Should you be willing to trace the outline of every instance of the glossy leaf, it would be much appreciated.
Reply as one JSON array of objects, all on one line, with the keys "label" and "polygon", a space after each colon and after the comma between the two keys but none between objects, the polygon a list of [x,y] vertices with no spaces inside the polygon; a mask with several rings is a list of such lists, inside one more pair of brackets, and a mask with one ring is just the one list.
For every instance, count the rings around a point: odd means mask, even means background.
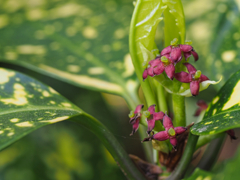
[{"label": "glossy leaf", "polygon": [[81,110],[67,100],[61,96],[54,90],[50,87],[44,85],[35,80],[20,73],[13,71],[1,68],[0,71],[1,76],[0,79],[0,85],[1,89],[0,94],[0,106],[1,110],[0,117],[0,149],[1,149],[27,134],[45,125],[65,120],[72,116],[77,115],[84,114]]},{"label": "glossy leaf", "polygon": [[240,99],[239,93],[240,87],[240,71],[238,71],[228,80],[218,93],[216,97],[213,99],[206,112],[202,121],[196,124],[192,127],[191,131],[193,134],[202,135],[215,134],[220,133],[227,130],[235,128],[240,127],[240,109],[239,105]]},{"label": "glossy leaf", "polygon": [[94,133],[99,138],[122,168],[123,168],[126,175],[129,179],[144,179],[140,173],[132,163],[127,154],[111,133],[101,123],[91,116],[87,114],[63,97],[50,87],[47,86],[25,75],[14,71],[1,68],[0,71],[1,76],[0,79],[0,106],[1,110],[0,117],[0,150],[33,131],[43,126],[65,120],[71,117],[75,117],[74,121],[86,127]]},{"label": "glossy leaf", "polygon": [[0,10],[2,13],[0,16],[0,60],[20,65],[45,74],[82,87],[126,96],[126,94],[135,90],[138,85],[131,80],[134,78],[134,70],[131,64],[131,59],[128,53],[128,27],[133,7],[131,1],[120,1],[118,2],[105,0],[103,1],[92,0],[88,1],[77,1],[71,2],[50,0],[46,1],[29,1],[5,0],[1,3]]}]

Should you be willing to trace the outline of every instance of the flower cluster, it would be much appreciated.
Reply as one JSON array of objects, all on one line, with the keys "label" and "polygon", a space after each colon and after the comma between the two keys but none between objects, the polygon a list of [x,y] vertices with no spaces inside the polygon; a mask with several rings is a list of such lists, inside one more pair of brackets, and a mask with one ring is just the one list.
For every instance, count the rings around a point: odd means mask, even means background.
[{"label": "flower cluster", "polygon": [[165,72],[169,79],[173,80],[174,78],[183,83],[190,83],[190,87],[191,93],[194,96],[198,95],[200,87],[200,83],[204,81],[209,80],[207,76],[201,74],[201,71],[197,70],[189,63],[183,63],[186,67],[189,73],[183,71],[178,73],[175,73],[175,68],[176,64],[180,62],[183,58],[183,56],[186,62],[187,62],[189,58],[192,54],[196,62],[198,59],[198,55],[190,44],[177,44],[177,39],[174,39],[171,43],[171,45],[165,48],[161,51],[160,56],[158,56],[153,60],[149,61],[148,66],[144,71],[143,74],[143,80],[144,80],[149,76],[153,77],[162,74],[165,70]]},{"label": "flower cluster", "polygon": [[167,115],[160,111],[161,112],[155,112],[155,105],[150,106],[147,111],[145,111],[142,113],[141,112],[143,105],[138,105],[133,113],[133,111],[131,111],[129,115],[130,119],[130,122],[133,126],[133,130],[131,134],[129,135],[133,135],[133,133],[135,133],[138,128],[139,124],[142,114],[147,118],[146,119],[148,125],[148,129],[147,132],[149,136],[155,126],[155,122],[159,120],[161,121],[165,129],[165,131],[161,131],[149,137],[144,139],[143,142],[145,141],[149,141],[153,139],[160,141],[164,141],[168,139],[169,139],[174,149],[176,149],[177,144],[177,140],[176,136],[180,134],[181,134],[187,130],[187,128],[183,127],[174,127],[171,118]]}]

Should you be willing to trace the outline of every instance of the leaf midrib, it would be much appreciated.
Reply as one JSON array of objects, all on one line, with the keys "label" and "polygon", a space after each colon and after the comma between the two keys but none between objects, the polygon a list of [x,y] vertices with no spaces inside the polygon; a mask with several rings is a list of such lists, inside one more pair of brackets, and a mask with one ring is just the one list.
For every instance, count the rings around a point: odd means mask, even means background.
[{"label": "leaf midrib", "polygon": [[13,113],[19,112],[30,111],[46,110],[57,110],[70,111],[68,110],[72,111],[79,112],[79,114],[83,114],[83,110],[82,112],[79,108],[79,110],[70,108],[66,108],[52,107],[46,107],[38,106],[35,106],[31,107],[23,108],[12,110],[0,112],[0,115],[3,115]]}]

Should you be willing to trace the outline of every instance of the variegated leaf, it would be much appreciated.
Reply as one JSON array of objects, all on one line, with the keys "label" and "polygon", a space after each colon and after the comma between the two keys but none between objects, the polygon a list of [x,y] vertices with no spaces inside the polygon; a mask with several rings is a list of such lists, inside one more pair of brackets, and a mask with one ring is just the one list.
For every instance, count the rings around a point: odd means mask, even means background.
[{"label": "variegated leaf", "polygon": [[130,92],[136,89],[137,84],[133,85],[134,71],[128,51],[128,32],[131,15],[133,9],[132,2],[128,1],[118,1],[118,2],[106,0],[102,1],[93,0],[89,1],[57,1],[53,0],[43,1],[33,1],[3,0],[0,6],[0,60],[24,66],[47,75],[54,77],[81,87],[108,92],[120,95],[126,94],[126,85]]},{"label": "variegated leaf", "polygon": [[53,89],[41,83],[36,80],[15,71],[10,70],[2,68],[0,68],[0,110],[1,108],[0,117],[0,150],[18,139],[35,130],[45,125],[54,123],[65,120],[73,116],[79,115],[83,115],[85,113],[77,107],[59,94]]},{"label": "variegated leaf", "polygon": [[202,121],[196,124],[192,127],[191,132],[194,134],[201,135],[216,134],[234,128],[240,127],[240,75],[240,71],[238,71],[231,77],[221,89],[218,93],[217,95],[212,101],[208,108]]}]

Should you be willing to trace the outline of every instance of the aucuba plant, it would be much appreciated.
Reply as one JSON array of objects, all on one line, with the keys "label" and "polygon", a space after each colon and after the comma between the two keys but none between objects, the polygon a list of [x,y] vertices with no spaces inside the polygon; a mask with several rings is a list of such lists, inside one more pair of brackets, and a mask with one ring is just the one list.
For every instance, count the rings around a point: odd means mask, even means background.
[{"label": "aucuba plant", "polygon": [[[6,0],[1,3],[0,9],[5,13],[0,15],[0,61],[9,63],[7,67],[14,69],[11,64],[21,66],[45,75],[42,81],[53,86],[56,90],[26,75],[25,69],[19,68],[22,73],[5,68],[0,68],[0,149],[6,149],[0,156],[2,160],[0,164],[0,179],[14,179],[14,174],[24,172],[18,176],[25,180],[25,172],[31,175],[31,180],[51,178],[79,179],[94,179],[99,178],[108,179],[110,175],[117,180],[123,179],[124,174],[129,180],[194,180],[235,179],[239,179],[238,170],[240,155],[228,163],[218,164],[212,171],[225,140],[236,143],[238,135],[234,129],[240,127],[240,71],[233,73],[239,66],[239,7],[235,1],[203,2],[203,6],[197,6],[196,14],[187,1],[188,12],[184,13],[184,9],[181,0],[136,0],[133,4],[129,1],[74,1],[70,3],[56,0],[40,1],[29,0],[23,3]],[[16,161],[20,161],[22,167],[22,152],[18,145],[13,145],[10,149],[5,148],[27,134],[43,126],[64,120],[68,120],[85,127],[96,135],[117,163],[123,173],[118,177],[108,167],[109,156],[98,173],[95,166],[85,165],[87,160],[82,155],[82,150],[94,149],[85,154],[98,153],[93,159],[102,153],[104,159],[107,153],[95,144],[90,148],[85,143],[92,143],[84,133],[83,137],[84,143],[79,143],[80,138],[74,136],[68,139],[72,131],[59,136],[51,143],[64,149],[56,153],[41,154],[37,147],[32,153],[40,154],[37,159],[41,159],[41,167],[45,165],[51,167],[51,177],[48,170],[35,173],[28,169],[24,171],[9,169],[5,169],[5,162],[12,165]],[[95,95],[88,103],[78,100],[73,93],[67,93],[74,101],[73,103],[56,92],[65,90],[68,86],[54,87],[45,76],[53,77],[79,87],[101,92],[106,99],[110,94],[121,96],[126,102],[130,111],[129,118],[118,108],[114,109],[124,116],[116,118],[116,113],[105,113],[100,105],[95,103]],[[115,137],[126,129],[127,135],[120,135],[133,140],[142,147],[144,156],[129,155]],[[106,128],[104,124],[78,107],[82,106],[96,116],[103,115],[105,122],[110,122],[117,126],[119,132]],[[185,13],[188,21],[194,22],[197,17],[197,23],[185,28]],[[206,30],[201,20],[206,16],[209,20]],[[62,158],[54,154],[62,154],[64,160],[54,160]],[[89,172],[91,174],[85,178],[82,174]],[[217,16],[220,24],[214,24]],[[103,159],[94,164],[104,163]],[[103,173],[104,169],[108,169],[107,174]],[[78,163],[79,156],[83,162]],[[43,173],[45,177],[38,177]],[[35,74],[36,79],[40,74]],[[116,122],[121,118],[121,123]],[[131,149],[136,148],[131,144]],[[206,89],[211,85],[211,89]]]}]

